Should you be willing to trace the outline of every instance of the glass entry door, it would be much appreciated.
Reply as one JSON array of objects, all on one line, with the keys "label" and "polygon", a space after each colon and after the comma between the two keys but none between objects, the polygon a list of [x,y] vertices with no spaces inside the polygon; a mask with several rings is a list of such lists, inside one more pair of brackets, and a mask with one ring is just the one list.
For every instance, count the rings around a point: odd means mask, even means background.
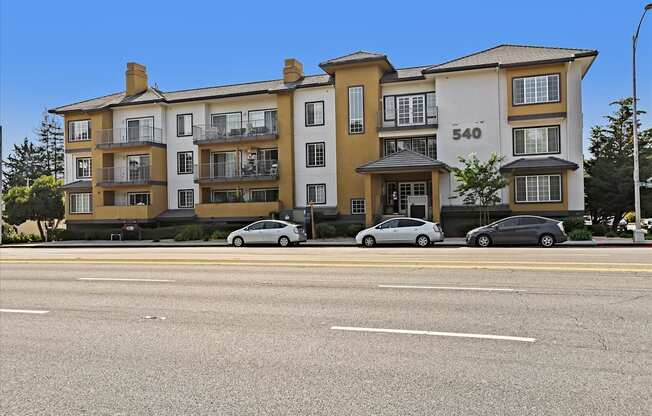
[{"label": "glass entry door", "polygon": [[415,195],[427,195],[427,186],[426,182],[401,182],[398,184],[399,198],[399,210],[402,215],[407,215],[407,202],[408,196]]}]

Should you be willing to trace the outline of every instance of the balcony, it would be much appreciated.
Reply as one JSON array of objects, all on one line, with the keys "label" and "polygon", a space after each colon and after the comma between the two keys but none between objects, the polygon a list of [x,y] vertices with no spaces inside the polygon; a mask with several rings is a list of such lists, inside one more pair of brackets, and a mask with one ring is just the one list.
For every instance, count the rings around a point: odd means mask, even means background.
[{"label": "balcony", "polygon": [[281,209],[281,204],[278,200],[271,202],[239,202],[217,203],[203,203],[195,205],[195,211],[198,218],[234,218],[247,219],[268,218],[271,213],[278,213]]},{"label": "balcony", "polygon": [[214,183],[238,181],[257,181],[274,180],[278,179],[279,169],[277,160],[259,160],[257,161],[247,161],[240,163],[236,161],[231,161],[210,163],[206,163],[195,165],[195,183]]},{"label": "balcony", "polygon": [[162,211],[150,205],[131,205],[121,204],[119,205],[105,205],[96,207],[95,214],[95,219],[122,220],[149,219],[153,218]]},{"label": "balcony", "polygon": [[97,185],[105,187],[109,186],[130,185],[146,185],[151,184],[150,166],[142,166],[138,167],[121,167],[123,168],[112,167],[102,168],[97,171]]},{"label": "balcony", "polygon": [[429,108],[427,115],[422,114],[421,117],[413,115],[409,117],[400,117],[397,115],[394,116],[394,120],[385,120],[383,110],[379,111],[377,116],[378,124],[378,131],[395,131],[421,129],[436,129],[438,126],[438,107]]},{"label": "balcony", "polygon": [[197,145],[210,144],[264,140],[273,140],[278,139],[276,117],[276,113],[273,116],[263,122],[259,121],[235,121],[216,126],[212,125],[199,125],[193,126],[193,143]]},{"label": "balcony", "polygon": [[162,133],[162,129],[147,126],[141,127],[115,128],[97,130],[96,133],[97,148],[102,149],[143,146],[152,145],[165,145],[166,141]]}]

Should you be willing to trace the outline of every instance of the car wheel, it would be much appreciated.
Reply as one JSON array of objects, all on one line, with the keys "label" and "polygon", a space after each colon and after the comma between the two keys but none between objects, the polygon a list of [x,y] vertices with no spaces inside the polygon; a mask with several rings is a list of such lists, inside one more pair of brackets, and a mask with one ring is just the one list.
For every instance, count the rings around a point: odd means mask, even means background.
[{"label": "car wheel", "polygon": [[244,240],[240,237],[235,237],[232,242],[233,246],[237,247],[241,247],[244,246]]},{"label": "car wheel", "polygon": [[279,238],[278,242],[279,246],[283,247],[287,247],[290,245],[290,241],[288,237],[284,236],[283,236]]},{"label": "car wheel", "polygon": [[372,236],[365,236],[362,241],[363,242],[363,246],[368,247],[373,247],[376,243],[376,241],[374,237]]},{"label": "car wheel", "polygon": [[546,247],[547,248],[554,246],[555,242],[555,240],[553,236],[549,234],[545,234],[540,237],[540,238],[539,242],[542,247]]},{"label": "car wheel", "polygon": [[488,235],[482,234],[477,237],[476,240],[477,245],[481,247],[489,247],[492,243],[491,239]]},{"label": "car wheel", "polygon": [[416,240],[416,244],[420,247],[426,247],[430,245],[430,240],[428,236],[424,235],[419,235]]}]

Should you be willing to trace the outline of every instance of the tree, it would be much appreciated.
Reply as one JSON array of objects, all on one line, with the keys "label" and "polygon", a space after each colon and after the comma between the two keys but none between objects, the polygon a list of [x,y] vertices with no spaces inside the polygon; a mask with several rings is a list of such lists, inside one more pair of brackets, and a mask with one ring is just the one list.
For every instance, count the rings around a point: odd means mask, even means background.
[{"label": "tree", "polygon": [[[20,186],[11,188],[5,195],[4,198],[7,222],[13,225],[18,225],[28,220],[32,220],[36,221],[41,236],[44,240],[49,230],[56,229],[65,212],[63,200],[63,194],[60,188],[62,181],[57,179],[52,176],[41,176],[30,186]],[[46,228],[43,226],[45,221]]]},{"label": "tree", "polygon": [[[633,119],[632,98],[627,98],[610,103],[617,107],[613,114],[605,117],[608,121],[607,126],[594,126],[591,130],[589,151],[592,158],[584,162],[587,176],[585,180],[586,207],[594,222],[607,223],[613,217],[612,228],[615,230],[623,216],[634,208],[633,175]],[[644,180],[652,175],[652,128],[639,132],[639,150],[640,178]],[[641,189],[641,203],[643,210],[652,210],[652,193],[647,190]],[[645,114],[640,109],[638,114]]]},{"label": "tree", "polygon": [[26,186],[41,176],[47,173],[45,162],[42,150],[27,139],[25,137],[22,144],[15,144],[12,152],[3,163],[3,184],[5,192],[12,187],[21,186]]},{"label": "tree", "polygon": [[468,158],[458,157],[458,159],[465,167],[452,169],[458,183],[456,191],[463,199],[464,203],[468,205],[480,205],[480,223],[485,224],[489,222],[489,206],[500,202],[499,190],[507,186],[508,182],[499,172],[499,164],[504,159],[493,152],[487,162],[483,163],[479,160],[476,154],[471,154]]},{"label": "tree", "polygon": [[42,150],[44,161],[44,166],[48,174],[53,176],[58,179],[63,178],[64,172],[64,144],[63,131],[61,125],[57,119],[44,110],[41,122],[39,127],[35,132],[38,138],[39,146]]}]

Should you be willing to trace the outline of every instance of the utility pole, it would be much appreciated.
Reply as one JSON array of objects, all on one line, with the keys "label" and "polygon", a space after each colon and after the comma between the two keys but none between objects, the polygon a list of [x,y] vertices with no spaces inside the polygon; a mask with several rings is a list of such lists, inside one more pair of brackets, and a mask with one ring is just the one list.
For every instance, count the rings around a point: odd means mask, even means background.
[{"label": "utility pole", "polygon": [[3,221],[3,209],[4,205],[3,194],[3,187],[2,182],[3,176],[2,167],[3,161],[2,150],[3,144],[2,129],[2,125],[0,125],[0,245],[2,245],[2,229],[4,224]]}]

